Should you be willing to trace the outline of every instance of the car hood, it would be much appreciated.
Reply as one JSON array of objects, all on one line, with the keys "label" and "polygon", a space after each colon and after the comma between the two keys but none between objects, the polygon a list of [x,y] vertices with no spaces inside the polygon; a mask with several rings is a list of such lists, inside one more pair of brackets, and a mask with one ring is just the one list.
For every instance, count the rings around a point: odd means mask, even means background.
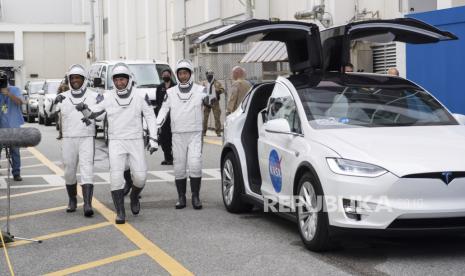
[{"label": "car hood", "polygon": [[56,98],[56,94],[47,94],[44,96],[48,99],[50,99],[54,100]]},{"label": "car hood", "polygon": [[319,142],[337,152],[342,158],[374,164],[386,169],[400,177],[410,174],[433,172],[458,171],[465,171],[465,126],[459,125],[452,126],[424,126],[402,127],[356,128],[321,130]]},{"label": "car hood", "polygon": [[138,93],[140,93],[147,94],[149,98],[149,100],[155,100],[156,96],[156,88],[137,88]]},{"label": "car hood", "polygon": [[39,95],[37,94],[32,94],[29,96],[29,100],[30,99],[38,100],[39,99]]}]

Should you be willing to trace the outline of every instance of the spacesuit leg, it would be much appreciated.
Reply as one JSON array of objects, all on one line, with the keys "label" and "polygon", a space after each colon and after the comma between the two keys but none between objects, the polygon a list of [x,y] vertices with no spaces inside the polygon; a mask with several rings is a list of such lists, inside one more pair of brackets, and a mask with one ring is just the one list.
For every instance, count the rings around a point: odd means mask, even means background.
[{"label": "spacesuit leg", "polygon": [[64,138],[62,146],[62,156],[64,167],[64,176],[69,200],[68,205],[66,212],[75,212],[77,207],[77,180],[76,175],[78,162],[79,142],[79,138]]},{"label": "spacesuit leg", "polygon": [[201,131],[196,133],[190,133],[189,137],[188,146],[188,163],[190,175],[190,181],[192,197],[192,205],[194,209],[201,209],[202,205],[199,196],[200,189],[201,185],[202,167],[202,135]]},{"label": "spacesuit leg", "polygon": [[186,137],[185,133],[172,133],[173,155],[173,161],[175,176],[175,182],[178,194],[178,201],[175,206],[176,209],[182,209],[186,207],[186,195],[187,175],[186,171],[187,155],[187,142],[184,138]]},{"label": "spacesuit leg", "polygon": [[84,214],[86,217],[90,217],[93,215],[92,204],[93,191],[94,187],[93,182],[93,173],[94,153],[95,145],[94,141],[94,137],[81,137],[79,145],[79,163],[81,178],[81,185],[84,203],[83,210],[84,208]]},{"label": "spacesuit leg", "polygon": [[137,215],[140,211],[140,207],[139,196],[143,188],[144,188],[147,176],[147,165],[145,155],[144,142],[141,138],[136,140],[126,140],[127,146],[129,150],[129,166],[132,174],[133,180],[133,185],[132,190],[130,195],[131,205],[130,203],[132,214]]},{"label": "spacesuit leg", "polygon": [[118,224],[125,224],[124,192],[124,171],[127,157],[128,153],[123,141],[121,140],[109,140],[109,157],[110,169],[111,191],[112,197],[115,207],[117,214],[115,221]]}]

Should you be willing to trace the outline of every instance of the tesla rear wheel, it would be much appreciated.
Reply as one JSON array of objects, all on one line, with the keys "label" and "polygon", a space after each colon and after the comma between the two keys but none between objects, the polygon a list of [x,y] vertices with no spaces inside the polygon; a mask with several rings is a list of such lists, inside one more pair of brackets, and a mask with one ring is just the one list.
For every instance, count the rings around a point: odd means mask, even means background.
[{"label": "tesla rear wheel", "polygon": [[223,201],[226,208],[229,212],[236,213],[246,212],[250,211],[253,207],[253,205],[244,201],[242,197],[244,193],[244,185],[243,181],[238,172],[238,167],[239,165],[236,160],[235,156],[233,152],[228,152],[225,156],[222,163],[222,191]]}]

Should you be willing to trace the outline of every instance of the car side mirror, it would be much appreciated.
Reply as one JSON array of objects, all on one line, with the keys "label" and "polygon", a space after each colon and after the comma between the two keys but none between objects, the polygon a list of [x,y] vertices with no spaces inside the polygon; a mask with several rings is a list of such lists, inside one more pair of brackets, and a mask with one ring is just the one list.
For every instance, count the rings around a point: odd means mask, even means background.
[{"label": "car side mirror", "polygon": [[96,77],[98,78],[94,78],[93,81],[93,86],[96,88],[105,88],[105,85],[102,79],[103,78]]},{"label": "car side mirror", "polygon": [[287,120],[282,118],[276,118],[278,119],[273,119],[268,121],[264,124],[265,130],[265,131],[273,133],[290,134],[291,134],[291,132],[289,124]]},{"label": "car side mirror", "polygon": [[455,119],[460,123],[458,124],[465,125],[465,115],[456,113],[455,113],[453,114],[452,114]]},{"label": "car side mirror", "polygon": [[40,95],[45,95],[45,91],[43,90],[39,90],[38,93]]},{"label": "car side mirror", "polygon": [[22,95],[27,95],[27,91],[26,90],[22,90]]}]

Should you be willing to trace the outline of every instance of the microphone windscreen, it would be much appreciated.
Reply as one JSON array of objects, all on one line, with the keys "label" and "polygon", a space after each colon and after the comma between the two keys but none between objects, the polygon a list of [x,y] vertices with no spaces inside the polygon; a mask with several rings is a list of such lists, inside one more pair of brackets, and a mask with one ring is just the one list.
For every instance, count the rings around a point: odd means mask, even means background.
[{"label": "microphone windscreen", "polygon": [[30,147],[38,145],[41,140],[41,134],[39,130],[35,128],[28,127],[26,128],[0,128],[0,145],[4,146],[15,147]]}]

